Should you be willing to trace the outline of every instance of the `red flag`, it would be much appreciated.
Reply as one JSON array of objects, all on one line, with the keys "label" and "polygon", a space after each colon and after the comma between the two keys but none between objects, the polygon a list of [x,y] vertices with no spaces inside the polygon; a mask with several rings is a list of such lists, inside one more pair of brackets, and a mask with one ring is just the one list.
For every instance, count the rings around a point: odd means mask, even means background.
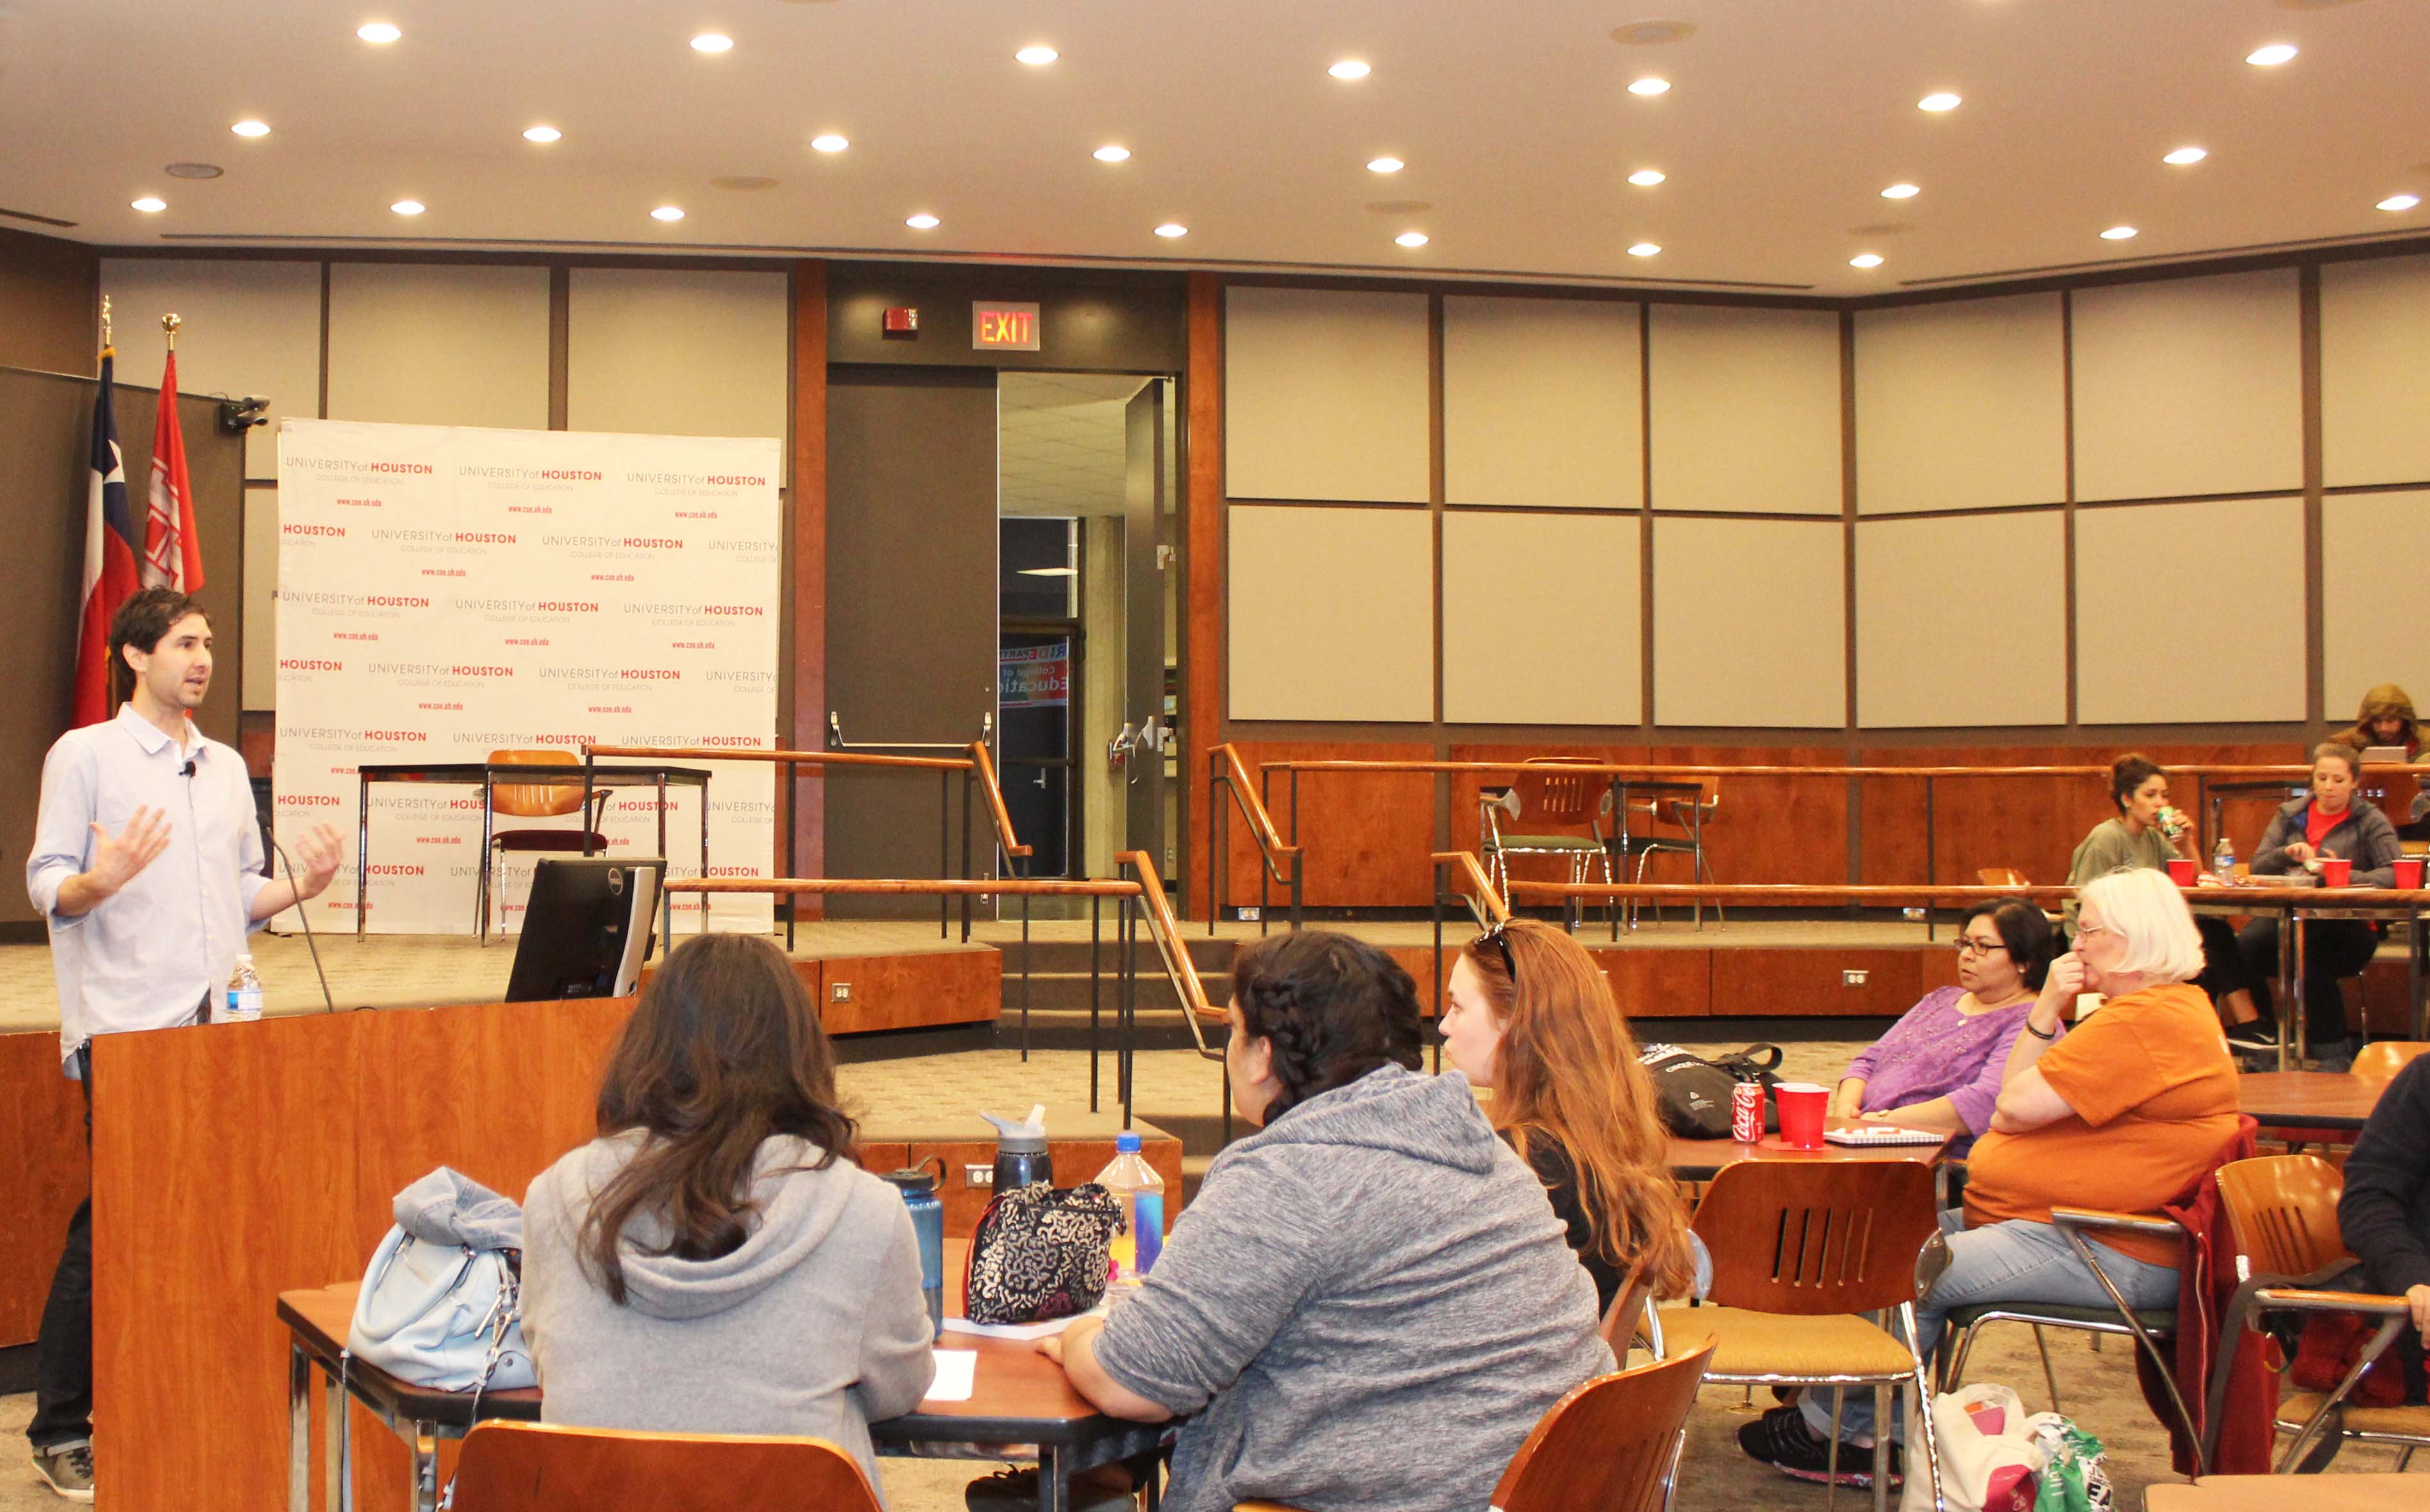
[{"label": "red flag", "polygon": [[73,707],[72,727],[102,723],[113,717],[108,631],[116,608],[138,589],[137,562],[121,452],[114,418],[113,351],[103,349],[88,473],[88,511],[82,580],[83,597]]},{"label": "red flag", "polygon": [[198,538],[193,518],[191,486],[177,412],[174,349],[168,355],[160,390],[148,494],[149,506],[141,575],[143,587],[166,586],[190,595],[202,590],[204,582]]}]

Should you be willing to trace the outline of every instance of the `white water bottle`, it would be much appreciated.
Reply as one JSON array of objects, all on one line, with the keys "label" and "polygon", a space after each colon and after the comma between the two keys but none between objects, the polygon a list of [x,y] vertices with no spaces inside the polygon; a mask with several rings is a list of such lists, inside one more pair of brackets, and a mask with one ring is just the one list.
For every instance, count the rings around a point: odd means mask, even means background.
[{"label": "white water bottle", "polygon": [[1140,1154],[1141,1138],[1136,1132],[1125,1131],[1118,1135],[1116,1157],[1095,1179],[1120,1205],[1125,1222],[1125,1231],[1113,1236],[1110,1246],[1115,1284],[1137,1284],[1151,1270],[1160,1253],[1163,1231],[1164,1183]]},{"label": "white water bottle", "polygon": [[257,1022],[262,1015],[263,989],[250,954],[241,954],[226,986],[223,1022]]},{"label": "white water bottle", "polygon": [[2236,858],[2232,844],[2223,830],[2219,839],[2211,858],[2213,874],[2222,885],[2234,885]]}]

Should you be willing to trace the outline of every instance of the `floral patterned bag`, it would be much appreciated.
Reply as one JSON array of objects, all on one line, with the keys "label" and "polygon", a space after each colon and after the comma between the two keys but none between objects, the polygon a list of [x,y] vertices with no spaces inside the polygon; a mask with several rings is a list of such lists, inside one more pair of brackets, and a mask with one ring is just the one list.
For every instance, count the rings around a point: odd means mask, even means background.
[{"label": "floral patterned bag", "polygon": [[1074,1315],[1095,1306],[1104,1297],[1111,1273],[1110,1239],[1125,1226],[1121,1205],[1104,1187],[1089,1182],[1068,1189],[1035,1184],[997,1192],[982,1214],[973,1237],[964,1299],[965,1318],[977,1324],[1026,1324]]}]

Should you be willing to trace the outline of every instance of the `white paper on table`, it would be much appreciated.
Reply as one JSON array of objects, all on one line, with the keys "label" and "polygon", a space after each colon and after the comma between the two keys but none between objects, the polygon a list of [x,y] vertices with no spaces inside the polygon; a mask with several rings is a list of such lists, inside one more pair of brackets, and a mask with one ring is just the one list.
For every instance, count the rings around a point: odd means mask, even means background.
[{"label": "white paper on table", "polygon": [[957,1403],[970,1401],[974,1395],[976,1351],[940,1348],[932,1351],[936,1368],[933,1384],[924,1398],[925,1402]]},{"label": "white paper on table", "polygon": [[1105,1317],[1109,1309],[1109,1301],[1080,1314],[1027,1324],[989,1324],[973,1322],[964,1318],[949,1317],[942,1321],[943,1331],[987,1338],[1026,1340],[1059,1334],[1081,1317]]}]

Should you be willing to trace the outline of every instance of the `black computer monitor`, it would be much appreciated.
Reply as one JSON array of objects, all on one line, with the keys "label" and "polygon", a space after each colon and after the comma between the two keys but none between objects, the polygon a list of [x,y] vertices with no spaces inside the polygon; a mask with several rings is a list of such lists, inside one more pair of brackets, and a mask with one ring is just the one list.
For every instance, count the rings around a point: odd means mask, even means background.
[{"label": "black computer monitor", "polygon": [[662,857],[601,857],[544,858],[537,862],[505,1000],[518,1002],[629,995],[651,951],[664,862]]}]

